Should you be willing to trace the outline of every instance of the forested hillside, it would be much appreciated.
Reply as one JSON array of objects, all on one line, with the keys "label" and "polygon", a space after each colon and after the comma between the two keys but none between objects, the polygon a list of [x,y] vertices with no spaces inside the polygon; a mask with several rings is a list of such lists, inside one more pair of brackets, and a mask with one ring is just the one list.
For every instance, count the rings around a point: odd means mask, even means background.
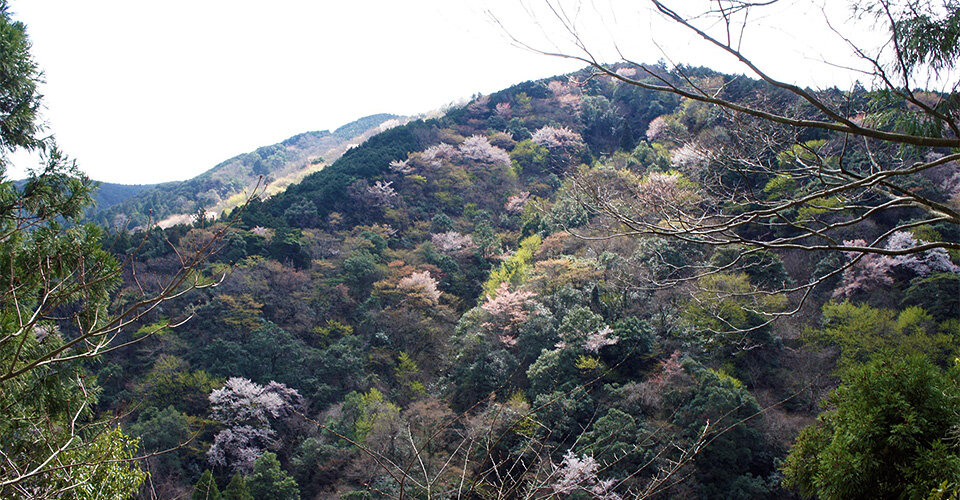
[{"label": "forested hillside", "polygon": [[276,144],[234,157],[189,180],[171,182],[140,188],[117,189],[118,185],[103,185],[98,192],[112,194],[106,198],[101,193],[90,219],[108,227],[117,227],[127,224],[135,227],[144,225],[151,221],[167,227],[179,223],[189,223],[201,209],[208,217],[214,217],[243,203],[258,185],[262,195],[279,193],[290,184],[334,161],[345,151],[384,129],[402,123],[400,117],[388,114],[378,114],[359,119],[332,131],[315,131],[296,135]]},{"label": "forested hillside", "polygon": [[[96,188],[38,127],[40,72],[30,56],[27,33],[0,4],[0,297],[0,498],[380,499],[887,498],[946,499],[960,497],[960,96],[889,86],[812,90],[698,67],[595,63],[576,73],[522,83],[421,121],[376,114],[332,132],[307,133],[232,159],[191,181],[148,189],[84,222]],[[926,45],[929,19],[908,16],[906,66],[934,54],[954,67],[960,42]],[[46,164],[22,184],[5,180],[8,152],[37,151]],[[262,175],[290,182],[244,204],[230,198]],[[230,205],[229,215],[135,228],[148,221]]]},{"label": "forested hillside", "polygon": [[[589,497],[782,498],[809,491],[812,476],[829,473],[840,487],[863,488],[891,474],[921,496],[956,476],[958,455],[948,440],[955,425],[960,298],[958,255],[936,248],[907,256],[866,256],[845,267],[850,258],[841,251],[761,250],[635,234],[599,206],[591,188],[614,194],[619,213],[667,227],[679,215],[718,203],[719,162],[743,136],[736,123],[706,104],[583,73],[523,84],[477,99],[434,120],[418,121],[383,132],[276,197],[249,203],[209,266],[226,274],[220,285],[166,306],[141,331],[159,331],[92,368],[104,390],[97,410],[123,416],[124,428],[146,453],[187,445],[147,460],[151,491],[164,498],[201,490],[248,490],[258,499],[272,491],[284,498],[378,498],[405,495],[503,498],[575,494]],[[762,162],[784,173],[739,179],[767,200],[798,198],[818,180],[789,177],[791,164],[806,155],[836,155],[844,140],[840,134],[817,133],[795,143],[765,144]],[[210,240],[218,226],[198,224],[152,233],[136,253],[141,284],[177,268],[174,247],[188,249]],[[803,106],[763,83],[685,67],[684,75],[736,102],[777,101],[779,106]],[[957,201],[956,162],[914,176],[905,187],[947,204]],[[868,223],[842,226],[840,239],[871,239],[922,215],[917,208],[899,207]],[[959,239],[956,225],[938,221],[887,234],[885,248]],[[883,202],[866,194],[860,200],[815,198],[792,208],[793,214],[828,221],[841,202],[875,208]],[[851,114],[872,112],[867,92],[831,90],[854,107]],[[120,255],[141,245],[137,234],[121,234],[105,242]],[[861,445],[853,448],[831,440],[839,425],[848,427]],[[135,281],[127,279],[118,297],[136,295]],[[616,73],[640,78],[640,68],[623,66]],[[648,68],[664,79],[680,80],[665,68]],[[815,462],[821,453],[836,453],[838,462]],[[164,327],[189,315],[192,319],[171,331]],[[868,152],[855,146],[845,155],[855,159]],[[881,459],[894,446],[899,458]],[[811,294],[800,286],[818,280]]]}]

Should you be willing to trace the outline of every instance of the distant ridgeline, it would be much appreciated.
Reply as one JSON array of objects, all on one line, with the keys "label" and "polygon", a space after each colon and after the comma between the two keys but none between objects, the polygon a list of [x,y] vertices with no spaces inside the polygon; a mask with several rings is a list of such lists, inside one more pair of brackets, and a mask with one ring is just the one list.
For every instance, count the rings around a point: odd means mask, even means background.
[{"label": "distant ridgeline", "polygon": [[[841,252],[757,251],[653,237],[608,237],[625,230],[605,215],[611,210],[668,230],[689,214],[729,212],[729,189],[753,193],[758,201],[802,199],[820,179],[790,177],[798,160],[842,154],[847,167],[869,173],[877,153],[831,132],[805,131],[799,137],[724,113],[706,104],[582,72],[512,86],[425,121],[372,116],[331,133],[307,133],[228,161],[193,180],[150,188],[97,215],[101,221],[163,219],[209,207],[228,208],[230,197],[263,175],[273,180],[265,197],[251,202],[209,263],[211,276],[231,266],[218,287],[171,300],[119,335],[118,343],[153,330],[136,348],[115,350],[90,368],[102,390],[95,411],[115,415],[147,455],[147,465],[159,497],[227,498],[344,498],[419,497],[480,498],[504,497],[637,498],[650,491],[659,498],[792,498],[781,464],[804,466],[807,457],[833,455],[814,450],[849,413],[871,422],[918,422],[925,435],[904,441],[904,463],[936,464],[895,485],[916,481],[920,499],[943,480],[934,475],[959,463],[955,446],[939,442],[954,433],[960,406],[960,370],[953,368],[960,344],[960,254],[943,252],[868,259],[824,280],[805,301],[809,311],[778,323],[767,319],[800,299],[785,292],[849,261]],[[119,256],[137,254],[137,277],[126,273],[117,297],[139,297],[141,286],[168,277],[179,252],[213,239],[221,224],[180,224],[145,234],[108,232],[103,245]],[[682,75],[660,67],[617,66],[616,74],[660,84],[694,85],[726,100],[818,115],[807,103],[758,80],[686,66]],[[927,170],[898,189],[941,201],[960,198],[954,167]],[[845,226],[841,239],[870,241],[897,224],[894,217]],[[784,216],[833,221],[840,199],[816,199]],[[943,224],[914,233],[897,232],[895,241],[960,241],[956,227]],[[865,89],[826,91],[856,114],[874,109]],[[858,412],[822,410],[819,402],[844,380],[836,401],[857,403]],[[791,228],[774,224],[744,228],[747,235],[792,238]],[[909,366],[876,374],[888,350]],[[877,457],[893,456],[887,434],[876,433]],[[932,442],[930,460],[914,460],[920,441]],[[857,457],[830,462],[839,470],[868,462]],[[914,221],[920,210],[904,206],[896,217]],[[842,457],[874,453],[842,446]],[[746,165],[736,173],[725,165],[730,157]],[[864,211],[888,200],[864,197]],[[587,196],[595,191],[608,196],[602,206]],[[173,330],[166,326],[189,315],[192,319]],[[885,157],[907,154],[891,147]]]},{"label": "distant ridgeline", "polygon": [[[630,151],[644,139],[644,133],[652,120],[675,109],[679,100],[670,94],[652,92],[629,86],[607,86],[588,80],[586,72],[582,71],[561,78],[587,80],[582,98],[571,83],[560,84],[558,80],[527,81],[473,101],[470,105],[449,110],[440,118],[408,123],[372,138],[361,147],[350,150],[328,168],[304,178],[302,182],[266,203],[254,201],[242,217],[246,227],[327,227],[326,218],[333,212],[338,224],[371,222],[370,204],[357,204],[356,193],[351,194],[358,182],[372,184],[379,180],[385,182],[397,176],[388,166],[391,161],[402,161],[410,154],[437,144],[464,140],[463,135],[445,136],[443,131],[458,127],[485,134],[509,134],[511,142],[518,141],[528,147],[533,132],[546,126],[566,126],[580,131],[586,148],[580,153],[584,162],[622,150]],[[462,212],[465,194],[454,189],[449,201],[443,196],[444,190],[416,200],[418,206],[407,206],[417,218],[428,218],[437,212]],[[547,150],[540,148],[528,158],[516,154],[524,181],[544,176],[558,188],[560,181],[540,156]],[[494,199],[505,198],[506,186],[497,186],[497,190],[486,192],[483,205]],[[310,217],[297,217],[293,214],[306,205]],[[694,69],[693,74],[716,75],[709,69]],[[574,116],[571,120],[570,111],[581,108]]]},{"label": "distant ridgeline", "polygon": [[266,187],[266,196],[276,194],[305,176],[321,169],[329,162],[338,158],[346,151],[385,129],[404,122],[402,118],[392,114],[377,114],[362,118],[333,131],[315,131],[299,134],[276,144],[259,148],[252,152],[236,156],[189,180],[137,186],[103,183],[96,194],[97,206],[90,211],[89,218],[95,222],[110,227],[138,227],[151,220],[164,226],[191,221],[200,209],[213,216],[237,206],[246,199],[246,194],[256,186],[261,176]]}]

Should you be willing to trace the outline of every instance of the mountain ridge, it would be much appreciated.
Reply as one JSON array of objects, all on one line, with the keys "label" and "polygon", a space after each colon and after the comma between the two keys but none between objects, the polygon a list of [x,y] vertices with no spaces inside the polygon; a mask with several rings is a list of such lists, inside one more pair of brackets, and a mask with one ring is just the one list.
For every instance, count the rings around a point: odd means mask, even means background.
[{"label": "mountain ridge", "polygon": [[87,214],[88,219],[102,225],[115,227],[140,226],[153,222],[165,226],[188,222],[201,210],[215,217],[223,211],[232,209],[245,201],[254,189],[259,189],[268,196],[277,194],[311,173],[318,171],[350,149],[382,131],[405,122],[408,118],[386,113],[380,113],[359,118],[334,130],[309,131],[297,134],[277,143],[259,147],[252,151],[234,156],[189,179],[153,184],[134,185],[98,182],[99,188],[95,194],[96,207]]}]

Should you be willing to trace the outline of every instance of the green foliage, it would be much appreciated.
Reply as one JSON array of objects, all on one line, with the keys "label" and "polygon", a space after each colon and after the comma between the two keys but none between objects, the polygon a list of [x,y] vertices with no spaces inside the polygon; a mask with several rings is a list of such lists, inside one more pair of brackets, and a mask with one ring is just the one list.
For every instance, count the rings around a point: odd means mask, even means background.
[{"label": "green foliage", "polygon": [[571,347],[581,347],[586,339],[588,334],[599,331],[604,325],[603,317],[582,306],[578,306],[568,311],[563,318],[558,328],[558,333],[561,339]]},{"label": "green foliage", "polygon": [[547,156],[550,154],[548,149],[535,143],[529,139],[519,141],[510,152],[510,157],[515,163],[520,173],[525,176],[540,175],[547,171]]},{"label": "green foliage", "polygon": [[835,498],[923,498],[944,481],[960,478],[960,455],[947,438],[956,428],[956,416],[960,410],[960,367],[954,366],[947,370],[940,369],[918,354],[893,358],[883,357],[847,371],[841,385],[827,398],[828,409],[819,416],[817,423],[803,430],[784,464],[785,484],[798,490],[804,497]]},{"label": "green foliage", "polygon": [[374,282],[381,278],[384,273],[380,266],[376,256],[366,250],[360,250],[351,254],[343,263],[341,267],[344,274],[344,281],[347,282],[359,297],[368,293]]},{"label": "green foliage", "polygon": [[522,240],[518,249],[496,269],[491,271],[489,279],[483,285],[484,292],[491,297],[495,297],[500,284],[506,282],[515,288],[522,284],[527,277],[529,270],[529,265],[533,258],[533,254],[540,248],[543,239],[538,235],[532,235]]},{"label": "green foliage", "polygon": [[[24,24],[11,20],[6,1],[0,1],[0,265],[4,270],[0,275],[0,408],[0,444],[5,460],[0,469],[0,497],[61,496],[68,498],[122,498],[132,495],[143,481],[144,473],[131,461],[137,442],[97,420],[92,411],[99,391],[80,363],[80,358],[93,357],[108,344],[110,336],[96,331],[107,323],[109,298],[119,283],[118,262],[100,247],[101,228],[78,224],[84,210],[91,202],[92,183],[56,147],[51,137],[37,137],[41,129],[36,121],[40,98],[36,88],[41,76],[29,52],[30,45]],[[26,150],[39,151],[44,163],[23,182],[10,182],[6,177],[8,154]]]},{"label": "green foliage", "polygon": [[530,384],[530,395],[535,396],[545,394],[555,391],[561,391],[568,390],[580,383],[580,377],[576,365],[578,355],[574,349],[561,349],[551,350],[543,349],[539,357],[529,367],[526,374]]},{"label": "green foliage", "polygon": [[724,268],[731,272],[742,272],[746,274],[750,282],[766,290],[781,290],[792,282],[784,267],[782,259],[775,253],[763,250],[755,250],[751,251],[741,246],[728,246],[717,249],[711,257],[710,264],[718,268]]},{"label": "green foliage", "polygon": [[898,355],[923,354],[942,366],[949,364],[957,352],[960,332],[952,322],[946,322],[938,325],[930,314],[918,307],[911,306],[898,313],[891,310],[874,308],[866,304],[842,303],[827,303],[823,308],[824,326],[819,335],[826,341],[840,346],[841,354],[839,365],[844,370],[868,361],[878,354]]},{"label": "green foliage", "polygon": [[222,495],[210,470],[205,470],[198,482],[194,485],[194,490],[191,496],[191,500],[222,500]]},{"label": "green foliage", "polygon": [[134,460],[137,449],[138,441],[123,434],[119,428],[113,428],[97,435],[88,443],[75,442],[59,455],[59,461],[67,466],[57,469],[45,478],[44,488],[53,491],[62,490],[62,498],[73,500],[95,500],[105,498],[115,498],[120,499],[132,497],[146,478],[146,474]]},{"label": "green foliage", "polygon": [[646,449],[644,445],[650,445],[649,434],[638,422],[637,417],[612,407],[605,415],[596,420],[589,431],[582,438],[582,449],[584,453],[592,456],[601,463],[607,465],[614,476],[625,477],[643,468],[644,464],[654,459],[652,450]]},{"label": "green foliage", "polygon": [[779,295],[753,294],[754,286],[747,275],[743,273],[718,273],[702,277],[699,281],[699,290],[684,311],[684,317],[692,329],[692,340],[705,355],[712,358],[722,358],[738,355],[769,343],[771,339],[768,326],[769,320],[762,312],[779,312],[785,305],[785,297]]},{"label": "green foliage", "polygon": [[921,306],[931,314],[936,321],[942,321],[960,316],[960,275],[953,273],[936,273],[925,277],[919,277],[913,280],[905,292],[900,305],[907,306]]},{"label": "green foliage", "polygon": [[769,493],[765,478],[775,473],[771,446],[765,438],[756,418],[761,410],[756,400],[739,380],[719,371],[707,369],[695,361],[688,359],[682,365],[685,372],[694,378],[696,386],[667,394],[668,406],[679,406],[671,420],[687,439],[694,440],[703,435],[708,443],[695,459],[695,465],[703,496],[707,498],[754,497]]},{"label": "green foliage", "polygon": [[222,496],[222,500],[255,500],[249,489],[243,476],[238,472],[237,472],[223,491]]},{"label": "green foliage", "polygon": [[0,117],[0,134],[4,160],[7,152],[12,152],[19,148],[33,149],[40,146],[41,141],[35,136],[39,131],[37,119],[41,96],[38,92],[37,87],[41,80],[41,74],[30,53],[31,44],[27,36],[25,24],[10,18],[7,1],[3,0],[0,4],[0,52],[3,56],[3,64],[0,64]]},{"label": "green foliage", "polygon": [[396,405],[386,400],[382,393],[375,388],[371,388],[367,393],[349,393],[344,400],[344,412],[352,422],[351,436],[356,440],[361,441],[380,423],[396,417],[400,410]]},{"label": "green foliage", "polygon": [[266,452],[254,462],[253,470],[248,477],[247,485],[252,496],[259,500],[300,500],[300,495],[297,483],[287,472],[282,469],[276,455],[271,452]]},{"label": "green foliage", "polygon": [[180,476],[186,475],[189,462],[184,456],[186,450],[174,450],[189,441],[193,435],[187,416],[172,406],[159,410],[154,407],[149,407],[140,412],[135,423],[129,425],[129,432],[131,436],[137,436],[140,441],[140,449],[145,453],[151,453],[164,452],[151,459],[150,469],[154,474]]},{"label": "green foliage", "polygon": [[641,166],[648,170],[667,171],[670,167],[670,156],[668,151],[662,144],[656,143],[649,143],[646,141],[641,141],[633,150],[631,155],[639,161]]}]

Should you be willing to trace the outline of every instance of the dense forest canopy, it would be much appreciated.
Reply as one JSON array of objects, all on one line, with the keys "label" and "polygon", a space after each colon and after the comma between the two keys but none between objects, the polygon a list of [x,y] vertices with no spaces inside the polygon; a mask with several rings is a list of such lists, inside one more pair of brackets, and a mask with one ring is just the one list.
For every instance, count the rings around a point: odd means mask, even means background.
[{"label": "dense forest canopy", "polygon": [[[47,163],[24,184],[0,183],[0,265],[4,269],[0,310],[0,497],[142,498],[953,498],[960,494],[960,357],[960,183],[957,93],[910,91],[927,109],[882,87],[791,91],[771,81],[721,74],[707,68],[619,63],[521,84],[474,99],[431,120],[417,120],[381,131],[282,192],[243,204],[229,218],[132,231],[107,231],[81,220],[93,185],[34,127],[38,74],[23,29],[0,3],[0,39],[7,49],[0,95],[4,154],[22,148],[44,151]],[[957,41],[927,48],[908,22],[899,25],[915,60],[953,68]],[[844,111],[847,129],[771,121],[732,106],[831,123],[803,93]],[[952,19],[901,14],[898,20],[956,29]],[[948,142],[929,145],[889,141],[891,134]],[[914,127],[929,117],[938,127]]]}]

